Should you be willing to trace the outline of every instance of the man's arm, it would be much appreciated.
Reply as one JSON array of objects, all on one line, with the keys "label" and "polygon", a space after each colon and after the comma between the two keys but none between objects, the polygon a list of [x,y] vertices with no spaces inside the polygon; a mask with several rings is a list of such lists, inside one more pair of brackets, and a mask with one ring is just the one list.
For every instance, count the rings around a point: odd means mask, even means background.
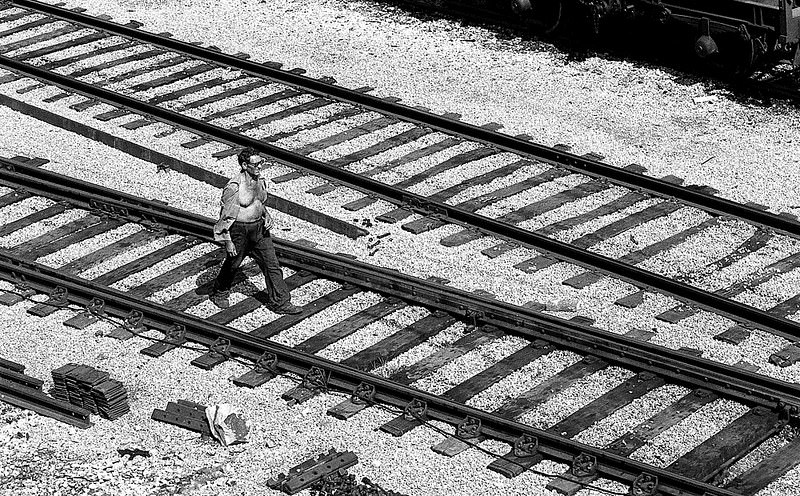
[{"label": "man's arm", "polygon": [[274,221],[267,209],[266,204],[267,193],[266,182],[265,178],[259,178],[259,185],[258,198],[261,202],[263,207],[264,212],[262,217],[264,222],[264,227],[267,232],[274,226]]},{"label": "man's arm", "polygon": [[236,219],[239,211],[238,194],[239,187],[237,183],[229,183],[223,190],[222,194],[220,216],[219,220],[214,226],[214,239],[217,241],[231,241],[229,230],[230,227]]}]

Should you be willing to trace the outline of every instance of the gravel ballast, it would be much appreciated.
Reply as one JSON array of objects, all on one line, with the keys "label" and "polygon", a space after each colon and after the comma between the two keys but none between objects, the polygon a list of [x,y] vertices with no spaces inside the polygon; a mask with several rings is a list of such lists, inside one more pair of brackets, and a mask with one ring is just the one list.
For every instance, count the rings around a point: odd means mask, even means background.
[{"label": "gravel ballast", "polygon": [[[263,3],[252,0],[164,2],[125,0],[72,3],[123,22],[130,18],[145,22],[144,30],[170,31],[183,40],[201,39],[228,52],[247,51],[256,60],[275,60],[307,69],[313,77],[332,75],[344,86],[375,85],[377,95],[393,95],[440,112],[461,112],[470,123],[501,122],[509,134],[527,133],[545,144],[569,143],[576,153],[599,151],[613,165],[641,162],[655,177],[673,173],[692,183],[712,185],[726,198],[767,204],[774,211],[800,212],[800,174],[795,150],[800,142],[797,110],[780,104],[768,109],[736,102],[711,84],[639,64],[590,58],[572,61],[545,44],[504,38],[486,29],[409,17],[381,4],[325,0],[312,5],[290,0]],[[28,303],[1,310],[11,323],[9,358],[28,364],[32,375],[49,380],[49,370],[72,360],[110,370],[131,387],[133,412],[114,424],[102,420],[90,431],[80,431],[0,405],[10,442],[0,448],[0,457],[13,461],[10,475],[14,494],[38,494],[50,490],[123,494],[263,494],[265,478],[331,446],[356,450],[361,458],[357,473],[408,495],[459,494],[468,483],[472,494],[545,494],[548,478],[527,474],[510,481],[481,468],[491,459],[473,449],[453,459],[433,458],[428,448],[443,437],[420,428],[398,439],[371,430],[394,415],[369,409],[347,424],[325,417],[324,411],[342,398],[326,394],[290,410],[277,397],[294,383],[281,378],[251,392],[233,388],[226,379],[244,372],[244,367],[229,362],[208,373],[187,366],[194,354],[180,350],[164,360],[146,361],[137,353],[143,342],[120,343],[95,337],[96,327],[81,331],[63,329],[64,312],[33,323],[23,314]],[[312,240],[328,251],[351,253],[363,259],[423,277],[446,274],[458,288],[487,290],[512,303],[574,299],[576,311],[556,312],[560,316],[584,315],[597,319],[598,325],[622,334],[635,327],[657,331],[653,342],[674,348],[689,346],[704,350],[704,356],[732,364],[742,359],[758,365],[763,373],[798,383],[800,366],[781,369],[768,364],[768,356],[788,343],[758,331],[738,347],[710,339],[732,323],[704,312],[673,325],[651,318],[676,302],[651,294],[640,308],[624,311],[607,303],[632,291],[630,285],[606,279],[581,291],[561,286],[560,281],[581,271],[562,263],[530,275],[508,267],[534,255],[531,250],[514,250],[490,262],[475,252],[498,243],[488,237],[451,250],[439,246],[438,239],[459,229],[452,225],[414,238],[395,225],[375,224],[370,235],[388,234],[373,257],[368,255],[368,239],[350,240],[276,212],[281,237]],[[157,173],[153,166],[0,108],[3,154],[40,156],[54,160],[47,168],[108,185],[125,181],[127,190],[212,217],[217,215],[219,191],[173,172]],[[186,431],[148,421],[149,413],[177,397],[202,402],[229,401],[245,408],[257,425],[250,445],[228,449],[200,441]],[[349,221],[367,219],[392,208],[381,202],[357,213],[343,213],[336,202],[355,193],[341,188],[321,198],[302,193],[320,181],[302,180],[270,186],[270,190]],[[192,136],[179,131],[158,142],[160,150],[229,176],[236,161],[209,159],[210,154],[227,147],[213,143],[191,151],[178,146]],[[553,363],[520,370],[476,402],[489,406],[521,385],[532,386],[571,363],[572,356]],[[715,404],[669,434],[697,442],[739,411],[737,405]],[[461,330],[454,326],[377,370],[388,374],[409,359],[457,338]],[[742,298],[767,306],[797,282],[796,272],[758,289]],[[385,335],[389,328],[377,326],[322,354],[340,359]],[[781,246],[746,259],[723,271],[726,281],[778,252],[788,254],[794,247]],[[115,127],[133,116],[102,124],[85,116],[94,125],[150,143],[160,124],[129,132]],[[117,444],[140,442],[157,456],[127,461],[116,456]],[[650,226],[635,234],[637,241],[700,221],[677,216],[667,225]],[[326,327],[321,316],[317,328],[296,326],[275,338],[293,344]],[[626,234],[599,247],[605,253],[625,253],[639,246]],[[762,494],[797,494],[798,469]],[[617,432],[599,424],[578,438],[599,446]],[[636,455],[660,465],[679,455],[659,453],[662,438]],[[680,394],[669,390],[641,398],[643,412]],[[1,88],[16,98],[37,101],[51,89],[17,95],[15,90],[29,85],[24,81]],[[346,315],[369,303],[355,299],[330,308],[331,318]],[[301,287],[292,295],[302,303],[334,288]],[[236,321],[236,327],[252,328],[276,317],[266,310],[255,319]],[[332,128],[285,144],[299,147],[337,131]],[[421,192],[453,183],[445,176],[418,185]],[[412,175],[422,162],[394,171],[391,183]],[[205,317],[220,310],[206,301],[189,311]],[[345,145],[324,150],[315,156],[326,158],[348,154]],[[558,474],[568,467],[545,461],[536,468]],[[59,266],[76,255],[64,252],[45,261]],[[720,97],[712,103],[694,104],[692,98],[711,94]],[[477,186],[457,198],[462,201],[488,191]],[[630,425],[633,411],[619,411],[619,425]],[[98,275],[125,261],[113,259],[91,274]],[[719,286],[718,274],[708,274],[700,284]],[[370,168],[375,157],[350,166],[353,170]],[[83,99],[70,98],[49,107],[56,110]],[[160,299],[192,286],[184,280]],[[274,166],[264,173],[271,178],[288,171]],[[614,381],[592,383],[598,395]],[[621,485],[598,480],[600,486],[626,491]],[[671,257],[651,263],[668,270]],[[283,128],[276,126],[250,132],[253,136]],[[501,347],[503,356],[521,344]],[[247,297],[234,292],[232,304]],[[559,406],[546,415],[554,422]],[[614,221],[608,216],[592,228]],[[264,285],[254,273],[251,283]],[[581,229],[564,232],[574,238]],[[566,179],[559,187],[575,186]],[[140,254],[158,248],[150,244]],[[465,375],[453,365],[450,372]]]}]

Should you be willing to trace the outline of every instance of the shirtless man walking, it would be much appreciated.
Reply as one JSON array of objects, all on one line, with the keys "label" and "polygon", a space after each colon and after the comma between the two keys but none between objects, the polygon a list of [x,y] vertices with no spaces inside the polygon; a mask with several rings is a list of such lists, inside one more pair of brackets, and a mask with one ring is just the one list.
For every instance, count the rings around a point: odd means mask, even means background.
[{"label": "shirtless man walking", "polygon": [[259,177],[263,160],[253,148],[245,148],[238,156],[241,171],[229,180],[222,193],[220,218],[214,227],[214,240],[224,242],[227,255],[212,288],[212,298],[221,307],[228,306],[227,293],[230,289],[236,271],[241,264],[245,255],[250,255],[264,274],[269,307],[274,313],[285,314],[301,313],[301,309],[291,303],[291,295],[283,278],[283,274],[277,258],[269,231],[273,226],[273,221],[264,204],[267,195],[265,178]]}]

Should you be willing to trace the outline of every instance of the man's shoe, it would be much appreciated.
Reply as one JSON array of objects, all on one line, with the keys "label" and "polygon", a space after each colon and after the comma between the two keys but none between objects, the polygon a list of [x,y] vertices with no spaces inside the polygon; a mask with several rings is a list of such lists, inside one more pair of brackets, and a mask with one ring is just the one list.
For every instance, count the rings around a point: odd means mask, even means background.
[{"label": "man's shoe", "polygon": [[212,280],[212,282],[207,283],[199,286],[194,290],[197,295],[207,296],[211,296],[215,291]]},{"label": "man's shoe", "polygon": [[291,303],[287,303],[281,306],[274,309],[273,312],[277,314],[298,314],[302,312],[302,308],[295,305]]},{"label": "man's shoe", "polygon": [[226,292],[218,291],[213,291],[209,298],[211,302],[221,309],[225,309],[230,307],[229,296],[229,292],[225,291]]}]

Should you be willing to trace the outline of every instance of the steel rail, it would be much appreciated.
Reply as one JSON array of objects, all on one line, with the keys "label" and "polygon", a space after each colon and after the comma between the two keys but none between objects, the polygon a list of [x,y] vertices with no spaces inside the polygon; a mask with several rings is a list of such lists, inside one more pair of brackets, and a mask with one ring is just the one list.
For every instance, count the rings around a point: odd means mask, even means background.
[{"label": "steel rail", "polygon": [[13,4],[86,26],[188,54],[194,57],[301,88],[316,95],[355,104],[386,115],[420,124],[445,133],[454,133],[508,152],[524,155],[594,177],[604,179],[627,188],[643,191],[652,196],[675,199],[718,216],[732,216],[800,238],[800,222],[795,218],[769,212],[659,179],[636,173],[550,147],[422,110],[316,79],[271,67],[218,51],[145,31],[33,0],[9,0]]},{"label": "steel rail", "polygon": [[441,202],[434,202],[423,196],[408,192],[313,159],[210,124],[199,120],[61,75],[30,66],[4,56],[0,56],[0,65],[15,71],[83,95],[88,98],[99,99],[168,122],[174,126],[240,146],[250,146],[280,163],[291,167],[304,169],[333,182],[346,182],[350,187],[427,214],[433,213],[446,216],[451,221],[479,229],[487,234],[511,240],[581,266],[628,282],[635,286],[655,290],[696,306],[791,340],[800,340],[800,324],[741,303],[651,272],[630,264],[609,258],[536,233]]},{"label": "steel rail", "polygon": [[[596,356],[622,367],[648,371],[689,387],[707,389],[725,397],[782,411],[787,415],[796,416],[800,413],[800,386],[702,358],[507,303],[478,296],[455,288],[444,286],[340,256],[298,245],[275,238],[276,250],[284,263],[337,281],[406,300],[433,309],[449,313],[476,324],[489,325],[530,340],[542,339],[558,347]],[[70,203],[80,208],[91,209],[127,218],[134,222],[144,221],[154,227],[199,238],[207,242],[213,242],[211,219],[8,159],[0,159],[0,185],[23,189],[30,193]]]},{"label": "steel rail", "polygon": [[95,284],[36,263],[21,260],[2,248],[0,252],[0,278],[10,281],[24,279],[31,288],[44,292],[59,286],[67,290],[67,300],[80,305],[87,305],[93,297],[104,300],[106,313],[119,317],[125,316],[132,310],[142,312],[144,326],[164,332],[176,324],[185,327],[187,340],[209,346],[219,338],[230,340],[230,354],[255,360],[267,351],[278,356],[278,369],[303,376],[312,367],[318,367],[329,373],[328,386],[347,392],[353,391],[362,382],[376,387],[375,401],[402,408],[415,398],[427,402],[429,418],[456,425],[468,416],[481,419],[483,435],[511,443],[523,434],[536,436],[539,442],[539,451],[550,458],[569,465],[576,454],[585,453],[597,457],[598,471],[603,476],[630,484],[641,472],[658,476],[660,493],[673,495],[722,496],[739,496],[732,492],[661,469],[510,420],[369,374],[314,355],[299,352],[289,347],[180,312],[163,309],[161,305],[131,296],[118,290]]},{"label": "steel rail", "polygon": [[90,411],[67,402],[53,398],[38,389],[32,388],[10,380],[0,378],[0,400],[18,407],[31,410],[35,412],[83,429],[90,428],[93,424],[89,421]]}]

